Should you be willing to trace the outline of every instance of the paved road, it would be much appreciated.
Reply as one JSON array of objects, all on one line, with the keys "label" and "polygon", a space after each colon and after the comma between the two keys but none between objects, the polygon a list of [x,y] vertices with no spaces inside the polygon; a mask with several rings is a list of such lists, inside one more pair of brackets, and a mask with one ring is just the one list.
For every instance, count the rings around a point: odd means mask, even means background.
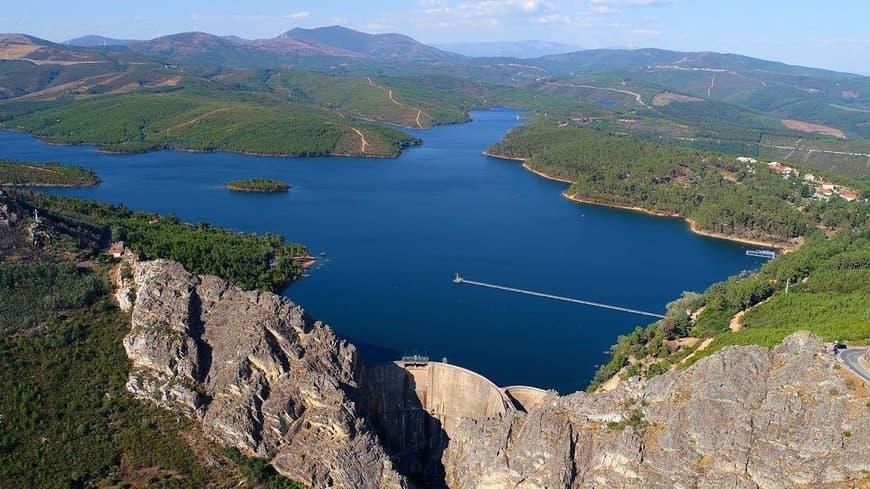
[{"label": "paved road", "polygon": [[865,382],[870,383],[870,371],[869,371],[861,366],[858,360],[861,355],[868,349],[866,348],[850,348],[840,351],[839,356],[840,361],[855,374],[862,378]]}]

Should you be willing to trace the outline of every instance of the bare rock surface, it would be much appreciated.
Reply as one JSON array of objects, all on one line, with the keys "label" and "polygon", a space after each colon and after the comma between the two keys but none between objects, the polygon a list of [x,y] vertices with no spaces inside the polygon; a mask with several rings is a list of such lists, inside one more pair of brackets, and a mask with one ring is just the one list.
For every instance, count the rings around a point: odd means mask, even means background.
[{"label": "bare rock surface", "polygon": [[136,293],[132,305],[132,326],[123,344],[133,364],[127,387],[137,397],[200,420],[207,435],[222,444],[235,447],[251,455],[272,458],[276,471],[312,487],[359,488],[405,488],[404,478],[397,474],[357,403],[359,367],[355,347],[336,337],[330,328],[307,317],[301,307],[275,294],[241,290],[214,276],[194,276],[177,263],[164,260],[138,262],[128,258],[132,271],[132,284],[118,273],[122,302]]},{"label": "bare rock surface", "polygon": [[[453,382],[434,383],[422,400],[412,383],[396,384],[407,419],[424,419],[421,423],[387,423],[377,408],[363,406],[361,369],[353,346],[337,338],[329,327],[308,318],[299,306],[274,294],[243,291],[216,277],[191,275],[177,263],[161,260],[140,263],[128,256],[131,273],[116,273],[123,299],[132,304],[132,326],[123,344],[133,365],[127,388],[137,397],[200,420],[207,434],[220,443],[271,459],[278,472],[316,488],[407,488],[414,479],[432,487],[473,488],[817,488],[870,487],[870,408],[865,387],[839,366],[817,336],[795,332],[772,350],[759,347],[729,347],[692,365],[648,380],[630,379],[605,392],[544,395],[529,407],[479,416],[465,414],[445,404],[463,398],[450,391]],[[396,460],[407,458],[414,445],[430,451],[414,458],[423,462],[399,475]],[[417,439],[418,443],[401,445],[403,453],[389,453],[381,439]],[[386,406],[383,386],[365,385],[367,396],[376,393]],[[373,425],[383,430],[417,430],[422,432],[375,434]],[[366,377],[370,385],[385,377],[407,379],[405,375]],[[434,398],[440,409],[429,406]]]},{"label": "bare rock surface", "polygon": [[468,423],[453,433],[443,456],[448,486],[467,488],[648,488],[723,488],[866,487],[870,484],[870,411],[867,398],[836,368],[833,358],[823,350],[820,339],[807,333],[795,333],[772,351],[759,347],[732,347],[702,360],[687,370],[671,372],[648,381],[631,380],[608,392],[591,394],[580,392],[562,397],[504,422]]}]

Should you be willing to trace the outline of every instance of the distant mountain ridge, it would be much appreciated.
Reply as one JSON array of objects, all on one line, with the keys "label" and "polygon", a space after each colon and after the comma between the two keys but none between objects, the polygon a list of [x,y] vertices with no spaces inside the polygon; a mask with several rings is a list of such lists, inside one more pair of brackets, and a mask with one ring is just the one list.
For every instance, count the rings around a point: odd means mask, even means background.
[{"label": "distant mountain ridge", "polygon": [[125,46],[137,42],[142,42],[137,40],[121,39],[112,38],[99,35],[88,35],[64,41],[63,44],[72,46],[89,48],[94,47]]},{"label": "distant mountain ridge", "polygon": [[528,40],[524,41],[502,41],[480,42],[466,42],[435,44],[433,46],[443,50],[463,55],[469,57],[505,57],[525,59],[539,58],[544,56],[561,54],[579,51],[584,49],[578,45],[536,40]]},{"label": "distant mountain ridge", "polygon": [[169,35],[150,40],[127,43],[123,46],[138,53],[163,57],[177,61],[236,67],[261,67],[268,68],[292,66],[304,58],[318,57],[347,58],[361,60],[389,62],[417,62],[458,61],[462,59],[461,55],[450,53],[422,44],[407,36],[396,34],[368,34],[338,26],[331,26],[313,29],[296,28],[272,38],[249,40],[234,36],[220,36],[199,32],[192,32]]},{"label": "distant mountain ridge", "polygon": [[[734,54],[710,52],[683,52],[652,48],[630,49],[589,49],[530,58],[510,57],[469,57],[432,47],[400,34],[369,34],[339,26],[296,28],[272,38],[251,40],[198,32],[179,33],[150,40],[131,42],[92,35],[70,41],[90,47],[57,44],[18,34],[0,35],[0,59],[34,63],[49,74],[51,64],[69,66],[70,76],[82,77],[71,66],[90,62],[88,69],[106,73],[116,70],[109,61],[205,66],[222,69],[294,69],[364,77],[436,75],[506,86],[596,104],[620,105],[625,108],[651,111],[686,122],[705,120],[729,121],[739,127],[759,123],[757,113],[769,118],[761,125],[779,130],[785,123],[806,133],[816,131],[870,139],[870,77],[799,66]],[[0,98],[16,97],[45,87],[46,76],[17,81],[18,75],[8,83],[0,77]],[[524,41],[511,46],[529,48],[548,48]],[[86,82],[80,82],[81,90],[91,90]],[[145,85],[165,82],[154,78]],[[687,100],[704,103],[688,105]]]},{"label": "distant mountain ridge", "polygon": [[547,70],[551,74],[560,76],[575,73],[646,69],[658,65],[690,69],[767,70],[783,74],[806,76],[852,75],[827,70],[790,65],[736,54],[709,52],[682,52],[654,48],[620,49],[585,49],[569,44],[541,41],[450,43],[438,45],[444,49],[424,44],[406,35],[392,33],[370,34],[336,25],[317,28],[295,28],[271,38],[249,40],[233,35],[219,36],[202,32],[179,33],[142,41],[119,39],[96,35],[90,35],[68,40],[63,45],[91,48],[109,46],[126,48],[138,53],[163,56],[180,61],[209,62],[237,67],[279,67],[305,57],[320,56],[389,62],[439,62],[476,63],[475,57],[502,57]]}]

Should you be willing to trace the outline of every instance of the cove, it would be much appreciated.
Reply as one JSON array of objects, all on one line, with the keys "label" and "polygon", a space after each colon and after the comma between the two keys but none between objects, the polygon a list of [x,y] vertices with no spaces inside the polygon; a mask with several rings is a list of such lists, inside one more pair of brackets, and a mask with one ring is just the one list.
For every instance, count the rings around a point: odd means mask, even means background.
[{"label": "cove", "polygon": [[[518,123],[516,110],[472,111],[473,123],[409,132],[425,141],[394,159],[331,157],[307,158],[272,158],[223,153],[191,153],[167,151],[133,155],[100,154],[92,147],[53,146],[25,134],[0,131],[0,158],[75,164],[94,169],[103,181],[98,187],[44,189],[52,193],[123,204],[133,209],[175,214],[187,222],[205,221],[246,232],[277,233],[307,246],[313,254],[327,253],[305,278],[290,286],[284,293],[359,347],[364,360],[372,362],[394,359],[404,354],[420,353],[477,371],[502,386],[522,384],[571,392],[585,387],[616,337],[653,318],[452,283],[455,271],[469,279],[659,313],[684,290],[700,290],[741,270],[756,268],[761,261],[744,256],[745,245],[693,235],[682,220],[569,202],[560,195],[567,185],[538,177],[514,162],[485,157],[480,153]],[[222,186],[230,180],[254,176],[282,180],[293,186],[286,194],[231,193]]]}]

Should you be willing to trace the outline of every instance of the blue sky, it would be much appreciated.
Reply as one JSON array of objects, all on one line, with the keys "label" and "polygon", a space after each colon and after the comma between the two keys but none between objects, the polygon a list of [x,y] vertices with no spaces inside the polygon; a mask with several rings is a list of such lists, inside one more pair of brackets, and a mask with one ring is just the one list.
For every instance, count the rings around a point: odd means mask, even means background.
[{"label": "blue sky", "polygon": [[678,50],[731,52],[796,64],[870,74],[870,0],[750,0],[362,0],[342,1],[248,0],[151,0],[147,1],[103,0],[25,0],[6,3],[0,11],[0,32],[25,32],[56,41],[93,33],[123,38],[146,38],[196,29],[217,34],[233,34],[248,38],[271,37],[291,28],[339,24],[368,32],[399,32],[428,43],[541,39],[579,45],[586,48],[611,47],[655,47]]}]

